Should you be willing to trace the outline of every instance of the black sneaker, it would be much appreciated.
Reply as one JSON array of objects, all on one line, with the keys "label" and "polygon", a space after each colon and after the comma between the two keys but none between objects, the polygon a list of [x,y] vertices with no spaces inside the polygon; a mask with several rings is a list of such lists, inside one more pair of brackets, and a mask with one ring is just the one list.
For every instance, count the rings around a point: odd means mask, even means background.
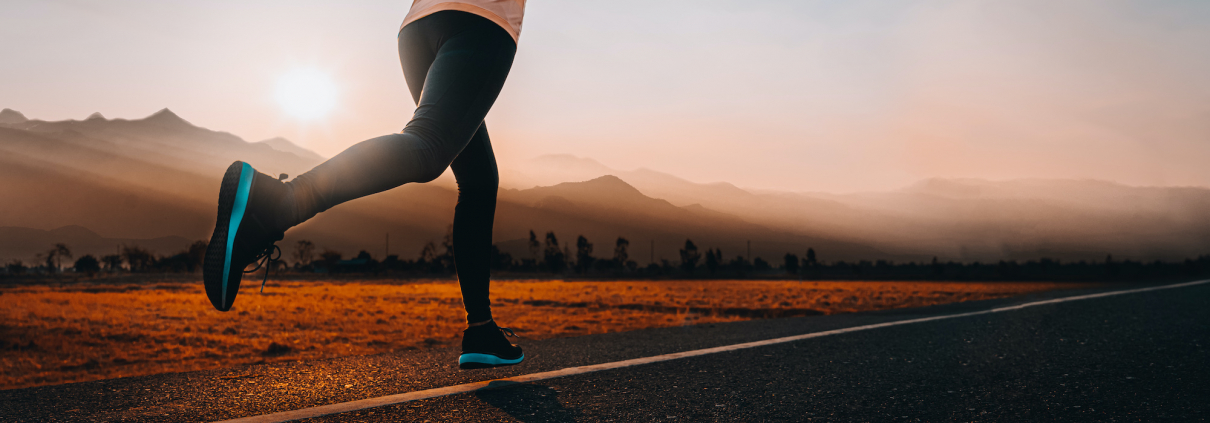
[{"label": "black sneaker", "polygon": [[510,343],[506,336],[517,336],[511,329],[498,327],[493,320],[485,324],[468,328],[464,332],[462,344],[462,353],[459,359],[459,368],[464,369],[474,369],[513,365],[520,363],[525,359],[521,348]]},{"label": "black sneaker", "polygon": [[281,214],[278,210],[287,189],[280,180],[257,171],[244,162],[236,161],[226,171],[220,188],[217,223],[209,243],[204,260],[203,275],[206,292],[214,307],[221,311],[229,311],[234,301],[246,266],[272,254],[276,247],[275,242],[283,238],[285,228],[280,224]]}]

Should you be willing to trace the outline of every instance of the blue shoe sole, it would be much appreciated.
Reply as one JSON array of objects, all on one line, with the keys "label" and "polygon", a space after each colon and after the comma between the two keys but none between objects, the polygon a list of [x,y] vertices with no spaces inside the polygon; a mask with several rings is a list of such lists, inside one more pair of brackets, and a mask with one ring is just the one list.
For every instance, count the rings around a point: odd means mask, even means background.
[{"label": "blue shoe sole", "polygon": [[472,353],[463,353],[459,359],[459,367],[462,369],[472,369],[487,368],[514,365],[522,362],[525,358],[524,354],[515,359],[505,359],[490,354]]},{"label": "blue shoe sole", "polygon": [[242,267],[233,263],[233,254],[236,236],[245,213],[250,193],[253,176],[255,172],[250,165],[242,162],[235,162],[227,169],[220,188],[218,214],[215,230],[208,245],[203,267],[203,277],[208,297],[215,308],[221,311],[228,311],[232,306],[242,278]]}]

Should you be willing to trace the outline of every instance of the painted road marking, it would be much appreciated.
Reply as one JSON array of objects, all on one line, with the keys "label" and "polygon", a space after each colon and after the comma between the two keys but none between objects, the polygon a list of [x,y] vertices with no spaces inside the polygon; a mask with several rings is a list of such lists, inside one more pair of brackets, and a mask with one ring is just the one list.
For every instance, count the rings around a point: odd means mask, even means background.
[{"label": "painted road marking", "polygon": [[284,422],[366,409],[474,391],[486,388],[495,388],[513,384],[526,383],[563,377],[718,353],[867,330],[918,323],[1019,310],[1029,307],[1151,291],[1179,288],[1210,283],[1210,279],[1184,283],[1060,298],[972,312],[895,321],[812,333],[697,350],[591,365],[567,368],[551,371],[411,392],[315,407],[228,420],[220,423],[269,423]]}]

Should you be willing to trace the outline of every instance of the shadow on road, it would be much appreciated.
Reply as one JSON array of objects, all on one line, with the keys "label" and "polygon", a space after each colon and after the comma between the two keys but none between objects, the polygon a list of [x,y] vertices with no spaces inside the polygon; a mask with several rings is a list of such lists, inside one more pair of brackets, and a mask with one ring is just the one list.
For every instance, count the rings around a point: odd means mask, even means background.
[{"label": "shadow on road", "polygon": [[489,404],[498,408],[514,418],[522,422],[573,421],[580,415],[576,410],[565,408],[558,400],[558,391],[546,386],[531,384],[525,384],[510,382],[496,381],[490,383],[488,387],[475,392],[476,397]]}]

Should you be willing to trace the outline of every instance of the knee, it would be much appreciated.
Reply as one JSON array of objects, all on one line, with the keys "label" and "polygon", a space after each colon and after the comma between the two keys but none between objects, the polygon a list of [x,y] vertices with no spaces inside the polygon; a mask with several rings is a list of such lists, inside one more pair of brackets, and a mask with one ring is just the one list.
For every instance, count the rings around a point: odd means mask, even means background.
[{"label": "knee", "polygon": [[498,192],[498,184],[494,183],[465,183],[461,182],[458,184],[459,196],[463,200],[470,199],[494,200]]},{"label": "knee", "polygon": [[416,177],[417,181],[415,182],[425,183],[430,182],[438,178],[442,174],[443,174],[449,163],[448,161],[445,162],[439,162],[427,164],[420,169],[419,169]]},{"label": "knee", "polygon": [[455,143],[450,143],[447,138],[438,137],[436,133],[418,130],[409,126],[402,134],[396,134],[403,142],[397,144],[407,150],[407,155],[413,157],[413,181],[423,183],[431,182],[444,173],[458,155],[460,149],[457,149]]},{"label": "knee", "polygon": [[497,196],[498,190],[498,177],[493,176],[489,178],[485,177],[474,181],[458,181],[459,199],[463,202],[468,201],[477,202],[481,201],[494,202]]},{"label": "knee", "polygon": [[440,143],[422,139],[422,141],[414,145],[413,155],[417,158],[414,162],[415,170],[414,178],[415,182],[425,183],[433,181],[442,175],[456,157],[456,152],[453,152]]}]

